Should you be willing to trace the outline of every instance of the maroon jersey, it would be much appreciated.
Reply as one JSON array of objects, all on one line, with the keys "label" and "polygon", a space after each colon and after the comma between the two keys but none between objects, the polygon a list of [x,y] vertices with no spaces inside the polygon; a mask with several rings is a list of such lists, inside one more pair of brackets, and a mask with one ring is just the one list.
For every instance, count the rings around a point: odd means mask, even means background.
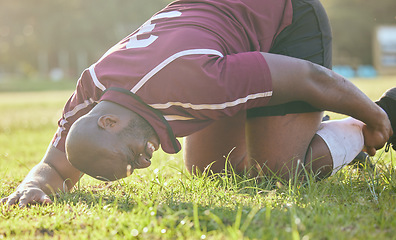
[{"label": "maroon jersey", "polygon": [[292,22],[292,8],[290,0],[204,0],[196,1],[180,0],[172,3],[156,14],[137,30],[114,46],[97,62],[83,72],[77,84],[76,90],[65,106],[62,118],[59,121],[59,128],[53,140],[53,145],[63,151],[66,135],[73,122],[93,108],[97,102],[105,100],[119,104],[137,113],[147,120],[158,134],[162,148],[165,152],[174,153],[180,151],[180,144],[175,138],[186,136],[207,126],[214,121],[221,118],[234,115],[239,111],[266,105],[272,94],[272,86],[270,73],[264,58],[260,52],[268,52],[274,39],[281,30]]}]

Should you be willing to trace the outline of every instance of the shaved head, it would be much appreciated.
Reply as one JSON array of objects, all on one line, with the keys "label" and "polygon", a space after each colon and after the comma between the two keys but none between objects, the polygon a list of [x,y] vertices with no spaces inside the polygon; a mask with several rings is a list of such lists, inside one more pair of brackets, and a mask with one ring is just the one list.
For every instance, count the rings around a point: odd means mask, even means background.
[{"label": "shaved head", "polygon": [[127,169],[117,169],[119,165],[115,164],[111,164],[111,160],[114,159],[122,160],[122,158],[125,158],[119,148],[116,144],[117,140],[114,135],[99,128],[95,123],[97,119],[89,116],[87,117],[83,117],[74,123],[68,135],[66,143],[66,152],[68,159],[74,167],[87,174],[98,179],[115,180],[118,174],[115,173],[121,173]]},{"label": "shaved head", "polygon": [[66,152],[69,162],[75,167],[81,171],[91,176],[100,180],[111,181],[129,176],[135,168],[143,168],[148,167],[151,163],[150,159],[153,153],[158,147],[159,143],[157,135],[150,125],[142,118],[130,110],[113,103],[107,102],[101,102],[88,114],[77,120],[72,126],[68,134],[66,141]]}]

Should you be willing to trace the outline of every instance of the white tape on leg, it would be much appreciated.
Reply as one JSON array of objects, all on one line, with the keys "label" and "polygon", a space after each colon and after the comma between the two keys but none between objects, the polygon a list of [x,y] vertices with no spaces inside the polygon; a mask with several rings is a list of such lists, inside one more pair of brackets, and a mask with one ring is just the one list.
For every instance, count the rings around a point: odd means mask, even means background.
[{"label": "white tape on leg", "polygon": [[345,118],[347,119],[323,122],[320,127],[316,134],[320,136],[325,142],[330,150],[331,156],[333,160],[333,167],[332,176],[338,171],[344,166],[350,163],[364,147],[364,140],[362,130],[363,123],[355,119],[351,118]]}]

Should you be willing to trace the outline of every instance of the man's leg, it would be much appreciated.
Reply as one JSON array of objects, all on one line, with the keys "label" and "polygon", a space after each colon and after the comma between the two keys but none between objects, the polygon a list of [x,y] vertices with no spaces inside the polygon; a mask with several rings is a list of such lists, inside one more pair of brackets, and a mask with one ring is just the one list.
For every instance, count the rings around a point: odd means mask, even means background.
[{"label": "man's leg", "polygon": [[[293,14],[293,23],[279,34],[275,40],[272,48],[270,52],[273,53],[305,59],[330,68],[331,66],[331,32],[327,17],[319,1],[320,0],[292,0],[294,13]],[[223,171],[225,165],[226,157],[231,150],[234,149],[230,156],[229,162],[238,170],[242,171],[246,168],[250,168],[250,161],[248,161],[245,137],[245,117],[241,115],[230,119],[226,119],[219,121],[204,129],[186,138],[185,145],[185,153],[184,157],[186,166],[189,171],[193,170],[193,165],[201,171],[208,165],[216,160],[211,169],[217,172]],[[291,145],[286,142],[282,143],[283,140],[290,142],[297,139],[284,135],[292,129],[305,142],[296,154],[301,157],[305,155],[306,150],[316,131],[321,118],[321,113],[316,109],[304,102],[294,102],[277,106],[261,108],[248,111],[248,118],[256,118],[261,119],[264,117],[266,123],[271,124],[268,126],[259,126],[272,132],[274,134],[266,134],[270,139],[260,138],[265,143],[271,145],[270,140],[280,134],[279,138],[277,142],[282,145]],[[287,125],[291,120],[295,120],[295,125],[291,124]],[[316,123],[312,126],[305,126],[312,122]],[[296,131],[300,126],[304,126],[300,131]],[[289,126],[282,130],[281,126]],[[266,148],[273,152],[274,148]],[[294,149],[288,148],[291,153]],[[252,119],[248,122],[255,122]],[[285,159],[290,160],[287,156]]]},{"label": "man's leg", "polygon": [[303,166],[307,167],[307,171],[319,176],[321,178],[328,176],[332,169],[332,160],[327,147],[323,144],[323,140],[315,135],[321,123],[322,117],[322,112],[313,112],[311,113],[290,114],[283,116],[275,116],[251,118],[247,120],[247,137],[250,165],[255,165],[259,175],[263,174],[270,177],[275,175],[284,179],[288,179],[294,175],[296,171],[301,172]]},{"label": "man's leg", "polygon": [[[207,168],[216,173],[224,171],[227,160],[238,173],[249,172],[255,175],[258,166],[267,174],[276,173],[288,178],[289,172],[295,170],[298,162],[300,161],[300,170],[306,156],[305,164],[307,169],[322,178],[329,175],[332,170],[332,160],[327,147],[322,139],[315,134],[320,126],[322,116],[322,112],[313,112],[311,113],[289,114],[285,116],[257,117],[247,120],[247,141],[245,136],[245,124],[246,122],[245,113],[241,113],[232,118],[227,118],[216,122],[206,128],[187,137],[184,144],[184,156],[185,164],[189,172],[196,173],[196,170],[202,172]],[[249,145],[249,156],[246,141]]]},{"label": "man's leg", "polygon": [[[197,133],[187,137],[185,147],[185,159],[187,168],[191,171],[195,165],[201,171],[209,164],[216,161],[212,168],[216,172],[223,171],[226,157],[235,146],[235,149],[230,156],[229,162],[238,170],[248,169],[256,163],[264,173],[270,174],[272,172],[287,178],[295,171],[299,162],[304,164],[306,168],[321,178],[328,176],[332,172],[333,162],[332,155],[342,156],[343,153],[333,152],[338,148],[326,146],[329,141],[331,146],[334,138],[325,140],[315,134],[320,125],[322,113],[308,104],[301,102],[294,102],[286,104],[249,110],[247,116],[247,137],[250,148],[246,149],[244,125],[244,117],[239,117],[220,121]],[[270,52],[308,60],[326,67],[331,68],[331,32],[326,13],[318,0],[293,0],[294,15],[292,24],[278,35]],[[350,161],[345,159],[337,159],[335,167]],[[331,131],[329,127],[321,129],[322,134]],[[352,135],[362,135],[358,128]],[[347,123],[342,129],[350,129]],[[332,122],[326,126],[332,126]],[[321,135],[332,136],[328,134]]]},{"label": "man's leg", "polygon": [[[254,109],[248,111],[247,132],[249,147],[249,154],[252,161],[257,161],[259,167],[265,174],[277,173],[287,178],[300,162],[300,167],[305,163],[307,168],[312,168],[314,174],[318,174],[322,177],[326,176],[331,170],[332,162],[327,148],[321,144],[322,140],[315,135],[322,120],[322,112],[303,102],[294,102],[280,105]],[[331,47],[331,30],[327,16],[319,0],[292,0],[293,8],[293,22],[277,36],[270,51],[272,53],[304,59],[331,69],[332,52]],[[316,159],[315,152],[319,155],[321,159]],[[311,159],[313,161],[306,161],[306,157]]]},{"label": "man's leg", "polygon": [[246,113],[242,112],[234,117],[220,120],[215,122],[209,126],[202,130],[186,137],[184,145],[184,156],[185,164],[189,172],[196,173],[195,171],[202,172],[210,166],[210,170],[216,173],[224,171],[226,160],[231,164],[234,170],[241,173],[245,168],[245,164],[248,164],[245,137],[245,125]]},{"label": "man's leg", "polygon": [[[335,124],[331,122],[321,126],[321,112],[304,102],[294,102],[285,104],[248,110],[247,133],[249,155],[252,161],[257,161],[259,167],[263,173],[268,174],[275,173],[286,178],[295,173],[297,165],[303,166],[321,179],[332,174],[333,165],[337,168],[353,159],[339,159],[344,156],[345,152],[337,152],[337,147],[334,147],[334,135],[330,134],[336,127],[340,128],[337,134],[346,132],[350,135],[357,136],[358,141],[356,149],[361,147],[361,131],[357,128],[351,128],[351,123],[344,122]],[[307,60],[331,69],[331,30],[326,13],[319,0],[292,0],[293,8],[293,23],[282,31],[276,39],[270,52],[294,57]],[[324,139],[315,133],[319,128]],[[333,164],[333,155],[338,156]],[[273,71],[282,71],[278,69]]]},{"label": "man's leg", "polygon": [[335,173],[344,166],[349,164],[354,158],[363,148],[363,140],[362,129],[363,123],[352,118],[335,121],[329,121],[325,123],[321,123],[322,117],[321,113],[317,112],[310,113],[290,114],[283,116],[261,117],[247,119],[247,125],[246,132],[248,147],[248,158],[260,175],[280,177],[287,180],[296,176],[301,177],[305,169],[308,174],[312,174],[318,179],[322,179]]}]

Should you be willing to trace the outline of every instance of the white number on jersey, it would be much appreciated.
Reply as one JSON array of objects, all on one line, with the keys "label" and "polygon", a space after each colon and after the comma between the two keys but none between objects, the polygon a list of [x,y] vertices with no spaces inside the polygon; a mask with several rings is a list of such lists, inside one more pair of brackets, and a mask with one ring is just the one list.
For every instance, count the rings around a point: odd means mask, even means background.
[{"label": "white number on jersey", "polygon": [[153,24],[152,21],[155,20],[163,18],[168,18],[179,17],[182,13],[179,11],[173,11],[169,12],[161,13],[155,16],[150,19],[144,24],[141,27],[138,32],[131,36],[129,41],[126,45],[127,50],[128,49],[135,48],[143,48],[148,46],[154,42],[159,37],[151,34],[149,38],[138,40],[137,38],[139,35],[151,32],[155,27],[156,24]]}]

